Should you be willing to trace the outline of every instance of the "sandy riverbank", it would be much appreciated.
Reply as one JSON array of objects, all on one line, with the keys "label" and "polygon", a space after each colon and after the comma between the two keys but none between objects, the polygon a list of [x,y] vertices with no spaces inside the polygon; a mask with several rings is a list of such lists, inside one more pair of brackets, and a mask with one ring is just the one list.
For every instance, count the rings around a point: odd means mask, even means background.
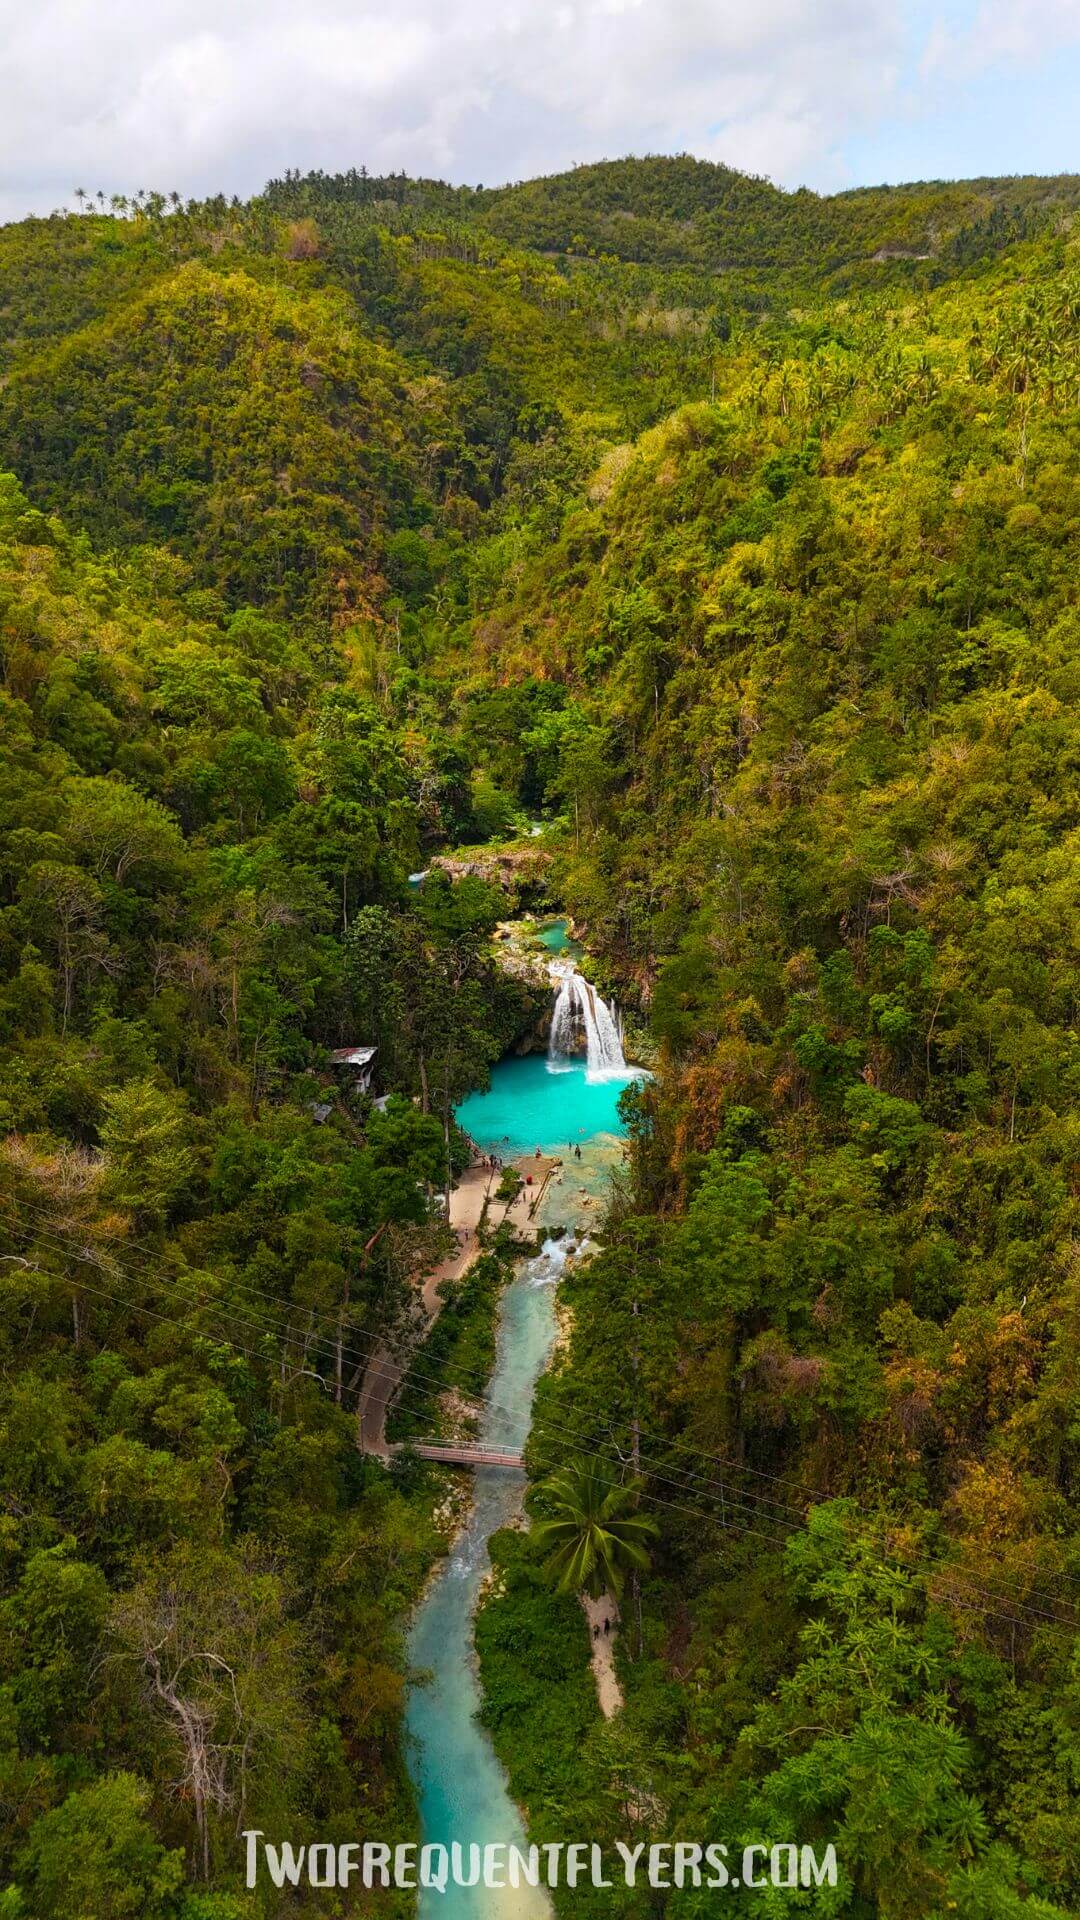
[{"label": "sandy riverbank", "polygon": [[[508,1203],[495,1198],[502,1172],[479,1160],[465,1171],[450,1197],[450,1225],[457,1242],[456,1248],[417,1282],[425,1319],[425,1338],[442,1307],[442,1287],[464,1276],[481,1252],[480,1227],[484,1218],[494,1228],[506,1221],[524,1235],[533,1228],[539,1200],[563,1164],[556,1157],[532,1155],[511,1162],[521,1174],[523,1184],[516,1198]],[[367,1368],[359,1402],[358,1443],[362,1451],[384,1458],[389,1456],[385,1433],[387,1416],[402,1376],[403,1363],[384,1347],[376,1352]]]}]

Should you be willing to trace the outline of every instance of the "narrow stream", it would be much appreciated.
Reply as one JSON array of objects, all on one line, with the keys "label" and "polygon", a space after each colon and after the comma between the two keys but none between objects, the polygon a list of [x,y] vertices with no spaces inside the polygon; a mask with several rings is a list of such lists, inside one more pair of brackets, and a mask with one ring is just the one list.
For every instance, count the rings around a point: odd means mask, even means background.
[{"label": "narrow stream", "polygon": [[[534,1055],[497,1066],[489,1093],[469,1097],[458,1116],[479,1145],[508,1156],[539,1148],[565,1157],[561,1184],[551,1184],[543,1202],[542,1224],[568,1228],[568,1237],[547,1240],[540,1253],[522,1262],[502,1299],[496,1361],[486,1396],[481,1438],[518,1449],[527,1438],[534,1387],[549,1358],[555,1334],[554,1290],[566,1260],[568,1240],[581,1235],[597,1213],[609,1169],[619,1156],[617,1101],[623,1082],[590,1083],[581,1063],[556,1073]],[[474,1472],[474,1503],[469,1522],[417,1612],[409,1636],[409,1664],[430,1678],[411,1688],[408,1701],[409,1763],[418,1794],[423,1842],[525,1844],[524,1828],[489,1739],[474,1717],[481,1705],[471,1624],[478,1591],[490,1564],[486,1542],[520,1512],[525,1488],[522,1473],[488,1469]],[[420,1892],[418,1920],[546,1920],[552,1909],[543,1889],[448,1888]]]}]

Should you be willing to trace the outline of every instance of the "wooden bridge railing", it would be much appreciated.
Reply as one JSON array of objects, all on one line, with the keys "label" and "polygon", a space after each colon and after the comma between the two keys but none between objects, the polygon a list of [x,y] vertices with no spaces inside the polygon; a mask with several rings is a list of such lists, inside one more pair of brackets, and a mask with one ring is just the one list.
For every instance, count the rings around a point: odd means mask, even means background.
[{"label": "wooden bridge railing", "polygon": [[499,1467],[518,1470],[523,1467],[523,1455],[518,1449],[462,1445],[434,1442],[410,1442],[391,1450],[407,1450],[422,1458],[446,1464],[480,1467]]}]

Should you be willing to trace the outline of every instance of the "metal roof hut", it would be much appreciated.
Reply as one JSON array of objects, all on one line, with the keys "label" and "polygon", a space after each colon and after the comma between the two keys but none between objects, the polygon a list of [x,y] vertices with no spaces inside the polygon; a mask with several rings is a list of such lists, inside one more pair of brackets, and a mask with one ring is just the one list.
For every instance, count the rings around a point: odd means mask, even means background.
[{"label": "metal roof hut", "polygon": [[374,1060],[377,1050],[375,1046],[359,1046],[333,1050],[330,1054],[330,1064],[337,1069],[351,1069],[355,1075],[355,1083],[361,1090],[366,1091],[370,1085]]}]

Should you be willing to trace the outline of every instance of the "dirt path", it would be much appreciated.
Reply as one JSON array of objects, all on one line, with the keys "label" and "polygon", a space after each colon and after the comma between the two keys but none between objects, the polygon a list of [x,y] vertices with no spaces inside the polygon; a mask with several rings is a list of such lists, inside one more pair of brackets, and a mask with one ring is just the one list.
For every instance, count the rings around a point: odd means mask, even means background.
[{"label": "dirt path", "polygon": [[[591,1642],[591,1661],[600,1707],[605,1719],[611,1720],[622,1708],[623,1696],[614,1663],[614,1641],[618,1623],[617,1607],[612,1597],[607,1594],[595,1601],[583,1595],[581,1603],[588,1622]],[[609,1632],[604,1632],[604,1619],[609,1621]]]},{"label": "dirt path", "polygon": [[[532,1185],[524,1184],[517,1198],[509,1205],[494,1199],[500,1173],[479,1161],[467,1169],[450,1195],[450,1225],[457,1238],[457,1248],[427,1274],[420,1285],[420,1297],[426,1321],[425,1338],[443,1305],[439,1290],[445,1282],[460,1279],[480,1254],[479,1228],[486,1206],[493,1225],[507,1221],[527,1233],[531,1223],[531,1212],[552,1172],[560,1164],[556,1159],[528,1157],[515,1162],[524,1182],[531,1178]],[[386,1348],[379,1348],[368,1365],[361,1391],[358,1415],[358,1445],[363,1452],[387,1459],[389,1451],[385,1435],[386,1419],[402,1375],[402,1363]]]}]

